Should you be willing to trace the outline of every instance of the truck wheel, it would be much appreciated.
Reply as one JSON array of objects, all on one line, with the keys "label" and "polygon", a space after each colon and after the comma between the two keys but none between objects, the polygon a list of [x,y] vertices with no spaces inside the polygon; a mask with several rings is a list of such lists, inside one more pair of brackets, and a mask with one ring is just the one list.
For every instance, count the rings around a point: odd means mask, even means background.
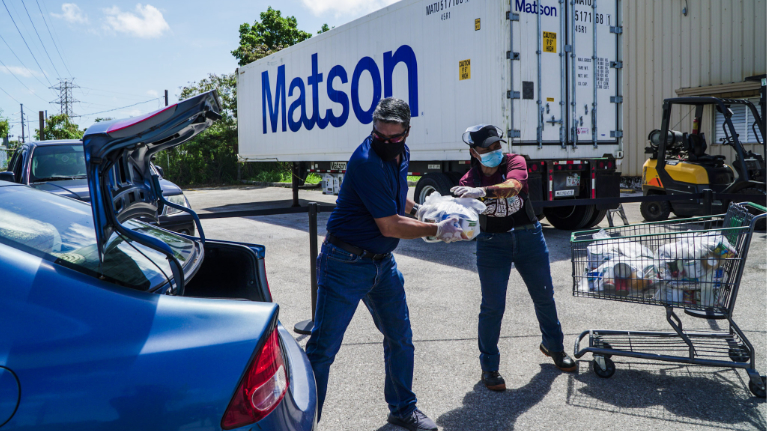
[{"label": "truck wheel", "polygon": [[454,186],[455,186],[459,185],[460,180],[463,176],[463,174],[459,172],[447,172],[446,174],[451,181],[453,185]]},{"label": "truck wheel", "polygon": [[544,208],[544,214],[549,223],[557,229],[566,230],[573,230],[585,228],[594,215],[595,209],[595,205],[582,205],[580,206],[554,207]]},{"label": "truck wheel", "polygon": [[599,224],[605,217],[607,213],[607,212],[606,208],[605,210],[595,210],[593,215],[589,222],[581,228],[588,229],[589,229]]},{"label": "truck wheel", "polygon": [[651,222],[662,221],[668,219],[671,211],[670,205],[668,201],[660,201],[656,202],[642,202],[640,205],[640,210],[641,214],[646,221]]},{"label": "truck wheel", "polygon": [[423,204],[427,196],[428,196],[434,192],[439,192],[442,196],[450,195],[450,189],[453,185],[452,181],[446,174],[440,173],[429,173],[421,177],[416,186],[414,194],[415,199],[418,204]]}]

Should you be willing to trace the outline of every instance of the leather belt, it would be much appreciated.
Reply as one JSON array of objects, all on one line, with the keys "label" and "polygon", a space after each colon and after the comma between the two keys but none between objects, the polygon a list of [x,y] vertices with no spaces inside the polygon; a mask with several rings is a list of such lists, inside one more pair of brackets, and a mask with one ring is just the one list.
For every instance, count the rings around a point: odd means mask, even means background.
[{"label": "leather belt", "polygon": [[392,253],[378,254],[374,253],[352,245],[347,243],[328,232],[325,239],[325,242],[329,243],[345,251],[364,258],[368,258],[374,260],[381,260],[389,257]]}]

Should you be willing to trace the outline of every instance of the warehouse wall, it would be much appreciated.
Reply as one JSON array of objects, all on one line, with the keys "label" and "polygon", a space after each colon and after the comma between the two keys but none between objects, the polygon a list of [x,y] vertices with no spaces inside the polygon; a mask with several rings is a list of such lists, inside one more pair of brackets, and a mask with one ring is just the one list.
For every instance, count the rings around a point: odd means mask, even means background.
[{"label": "warehouse wall", "polygon": [[[622,0],[623,21],[624,103],[624,157],[621,168],[623,176],[641,176],[642,165],[646,159],[647,134],[661,125],[662,103],[665,98],[676,97],[675,89],[724,84],[743,81],[745,77],[766,73],[767,63],[766,0]],[[731,148],[712,144],[714,135],[712,125],[715,115],[707,108],[702,129],[706,134],[711,154],[725,154],[728,162],[734,159]],[[692,120],[688,107],[674,111],[671,124],[679,131],[690,131]],[[688,10],[687,17],[681,13],[686,4]]]}]

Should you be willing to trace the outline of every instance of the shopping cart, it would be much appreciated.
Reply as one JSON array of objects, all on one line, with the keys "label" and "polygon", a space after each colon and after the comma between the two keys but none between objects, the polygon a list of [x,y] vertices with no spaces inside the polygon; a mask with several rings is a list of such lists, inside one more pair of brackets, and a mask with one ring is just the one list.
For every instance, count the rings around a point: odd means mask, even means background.
[{"label": "shopping cart", "polygon": [[[664,306],[671,332],[589,330],[582,332],[575,343],[575,358],[590,352],[593,356],[593,368],[598,377],[609,378],[615,373],[615,365],[611,355],[707,366],[745,368],[749,376],[749,388],[755,396],[765,398],[765,378],[755,370],[755,349],[732,318],[734,308],[754,228],[757,222],[767,217],[767,208],[748,203],[731,203],[727,214],[616,227],[572,233],[573,296]],[[730,328],[726,331],[686,331],[674,310],[679,307],[692,317],[727,320]],[[587,337],[589,346],[580,349],[581,341]]]}]

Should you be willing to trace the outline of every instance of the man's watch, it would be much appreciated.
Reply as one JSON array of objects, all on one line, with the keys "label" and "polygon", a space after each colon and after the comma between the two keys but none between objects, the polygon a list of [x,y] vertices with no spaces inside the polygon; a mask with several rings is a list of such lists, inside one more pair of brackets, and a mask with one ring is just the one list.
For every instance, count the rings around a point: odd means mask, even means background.
[{"label": "man's watch", "polygon": [[420,207],[420,205],[418,204],[414,204],[409,214],[414,217],[416,217],[418,210]]}]

